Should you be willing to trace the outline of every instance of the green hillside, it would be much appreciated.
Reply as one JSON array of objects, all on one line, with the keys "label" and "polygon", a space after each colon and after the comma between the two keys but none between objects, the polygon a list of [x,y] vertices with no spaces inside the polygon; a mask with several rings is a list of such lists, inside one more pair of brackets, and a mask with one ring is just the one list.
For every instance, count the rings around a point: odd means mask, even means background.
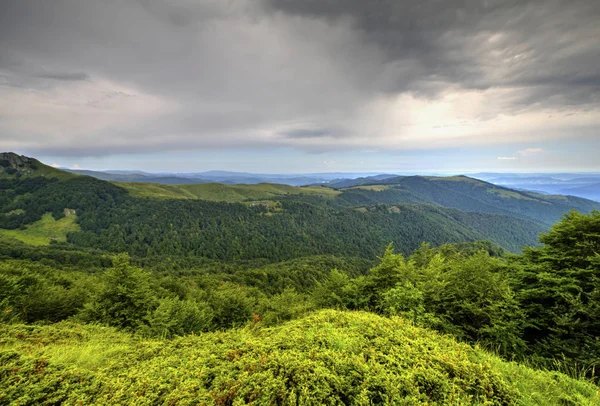
[{"label": "green hillside", "polygon": [[258,325],[224,332],[208,333],[168,341],[141,339],[109,328],[63,323],[50,326],[5,326],[0,335],[2,346],[0,354],[0,404],[84,404],[93,405],[140,404],[254,404],[258,405],[289,404],[317,405],[328,404],[412,404],[425,403],[433,405],[464,404],[531,405],[597,405],[600,401],[597,386],[556,373],[537,371],[509,362],[431,331],[416,327],[401,318],[384,318],[368,313],[327,310],[274,328],[262,328]]},{"label": "green hillside", "polygon": [[174,185],[139,183],[115,183],[129,191],[132,196],[139,197],[147,197],[181,199],[197,199],[221,202],[241,202],[249,200],[263,200],[285,196],[309,195],[327,198],[334,197],[340,193],[328,188],[315,186],[313,187],[296,187],[280,184],[273,184],[265,183],[254,185],[227,185],[216,183],[209,183],[185,185]]},{"label": "green hillside", "polygon": [[[128,252],[134,256],[160,255],[183,256],[191,255],[219,260],[248,260],[262,258],[271,261],[282,261],[300,256],[325,254],[359,256],[372,259],[392,241],[405,253],[410,253],[426,240],[437,246],[444,243],[487,239],[516,253],[524,245],[535,245],[539,234],[545,228],[533,222],[504,215],[485,213],[466,213],[433,205],[380,205],[366,206],[359,210],[355,208],[333,208],[321,203],[314,205],[295,200],[310,197],[309,195],[282,195],[280,205],[258,204],[235,204],[195,199],[169,199],[137,198],[114,184],[87,177],[77,177],[65,181],[37,178],[25,181],[4,181],[6,187],[0,194],[0,227],[17,233],[50,212],[58,219],[64,216],[64,208],[77,210],[77,223],[82,231],[69,234],[67,241],[79,247],[98,248],[113,252]],[[304,188],[282,187],[278,185],[260,185],[264,193],[304,190]],[[22,214],[14,214],[14,210],[22,210]]]},{"label": "green hillside", "polygon": [[546,225],[550,225],[559,220],[563,214],[573,209],[583,212],[600,209],[600,203],[571,196],[550,196],[518,191],[498,186],[482,181],[463,176],[449,177],[433,177],[412,176],[386,179],[379,184],[360,185],[338,190],[342,192],[336,199],[350,205],[359,205],[383,203],[388,204],[404,203],[415,204],[422,203],[435,204],[470,212],[492,213],[510,215],[525,219],[537,221]]}]

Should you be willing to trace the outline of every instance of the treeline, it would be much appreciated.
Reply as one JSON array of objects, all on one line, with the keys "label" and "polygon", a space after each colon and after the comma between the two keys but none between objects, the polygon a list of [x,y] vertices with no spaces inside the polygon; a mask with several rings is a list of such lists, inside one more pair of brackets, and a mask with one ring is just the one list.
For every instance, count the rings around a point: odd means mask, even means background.
[{"label": "treeline", "polygon": [[552,368],[559,367],[591,376],[595,375],[600,356],[600,303],[598,278],[600,274],[600,211],[585,215],[572,212],[540,239],[544,246],[529,249],[522,255],[506,255],[488,243],[444,245],[435,249],[425,244],[408,257],[396,254],[390,245],[375,267],[360,260],[325,257],[302,259],[255,268],[200,269],[176,273],[150,271],[131,264],[127,255],[113,256],[110,268],[96,272],[64,270],[27,260],[8,260],[0,264],[0,300],[4,321],[55,322],[69,318],[86,322],[97,322],[146,335],[167,337],[234,327],[248,323],[270,325],[293,319],[319,308],[333,308],[369,311],[385,315],[399,315],[415,324],[450,334],[468,343],[482,345],[507,358]]}]

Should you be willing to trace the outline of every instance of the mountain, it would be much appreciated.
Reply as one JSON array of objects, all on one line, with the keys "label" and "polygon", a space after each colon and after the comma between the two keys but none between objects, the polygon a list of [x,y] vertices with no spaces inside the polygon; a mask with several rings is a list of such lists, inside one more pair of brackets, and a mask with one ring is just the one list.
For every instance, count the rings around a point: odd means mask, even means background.
[{"label": "mountain", "polygon": [[[361,185],[341,188],[318,186],[299,187],[265,183],[254,185],[227,185],[214,183],[170,185],[147,183],[111,183],[85,176],[70,174],[21,157],[11,156],[12,162],[32,181],[24,183],[15,177],[5,180],[0,195],[0,228],[12,230],[43,230],[43,225],[54,227],[53,222],[39,223],[48,212],[58,221],[67,209],[76,214],[77,231],[51,237],[79,246],[117,252],[126,251],[135,256],[160,255],[189,255],[228,260],[238,259],[251,260],[260,258],[277,261],[308,255],[354,255],[373,259],[389,242],[394,241],[402,252],[411,253],[424,241],[437,245],[450,242],[489,240],[515,253],[526,245],[535,245],[539,234],[571,209],[587,212],[600,208],[600,204],[588,200],[563,196],[546,196],[508,189],[465,176],[451,177],[367,177],[360,180]],[[32,177],[37,173],[55,176]],[[44,241],[41,235],[29,235]]]},{"label": "mountain", "polygon": [[398,175],[384,174],[370,176],[366,177],[350,178],[345,178],[335,179],[327,182],[323,182],[322,184],[332,188],[342,188],[363,185],[371,184],[380,181],[391,178],[396,178]]},{"label": "mountain", "polygon": [[[310,188],[296,188],[289,186],[286,194],[282,194],[281,185],[246,186],[242,191],[250,194],[240,197],[239,190],[227,185],[216,185],[215,198],[233,200],[251,196],[260,200],[245,200],[243,204],[211,201],[195,198],[165,198],[151,188],[166,185],[133,184],[143,186],[148,195],[137,197],[119,185],[83,176],[78,176],[64,181],[39,178],[36,182],[25,183],[1,182],[0,203],[0,228],[26,231],[40,227],[43,215],[50,213],[57,219],[63,218],[66,208],[76,214],[79,231],[67,233],[66,240],[79,248],[94,248],[112,252],[127,252],[136,257],[161,256],[194,256],[223,260],[251,260],[260,258],[275,262],[302,256],[329,254],[373,258],[393,240],[402,252],[409,253],[418,248],[424,240],[438,245],[450,242],[474,241],[487,239],[511,251],[518,251],[524,245],[534,245],[543,226],[534,222],[510,216],[486,213],[465,213],[458,210],[429,205],[378,205],[346,208],[335,206],[335,190],[319,188],[330,195],[309,195]],[[317,205],[303,202],[308,198],[317,199]]]},{"label": "mountain", "polygon": [[[198,185],[179,185],[119,184],[135,196],[189,199],[200,199],[216,201],[239,202],[257,200],[299,200],[314,204],[325,204],[331,207],[343,208],[384,204],[430,204],[472,212],[509,215],[548,226],[559,220],[563,214],[573,209],[586,213],[592,210],[600,210],[600,204],[590,200],[569,196],[544,195],[525,191],[514,190],[464,176],[446,177],[405,176],[405,177],[385,177],[381,180],[370,178],[360,178],[350,184],[359,183],[355,186],[336,188],[330,185],[299,187],[271,184],[245,185],[227,185],[210,183]],[[346,180],[333,185],[347,185]]]},{"label": "mountain", "polygon": [[73,176],[67,172],[46,165],[35,159],[10,152],[0,153],[0,178],[26,178],[41,177],[63,179],[67,179]]},{"label": "mountain", "polygon": [[600,183],[592,183],[589,184],[573,187],[562,189],[559,192],[563,194],[578,196],[593,200],[600,202]]},{"label": "mountain", "polygon": [[319,176],[299,175],[267,175],[236,172],[220,171],[212,171],[196,173],[149,173],[138,171],[98,171],[66,169],[64,170],[72,173],[90,176],[103,180],[121,182],[150,183],[174,185],[185,184],[215,183],[232,184],[246,184],[275,183],[287,185],[299,186],[325,182],[324,178]]},{"label": "mountain", "polygon": [[[556,174],[509,174],[487,173],[473,174],[472,177],[487,181],[494,184],[507,187],[514,189],[534,191],[546,194],[565,194],[600,201],[596,185],[600,184],[600,174],[554,173]],[[588,185],[592,189],[586,189]]]},{"label": "mountain", "polygon": [[99,171],[85,170],[63,169],[72,173],[85,175],[108,181],[167,184],[187,184],[210,183],[237,184],[249,184],[272,183],[295,186],[318,185],[327,184],[338,187],[347,186],[393,177],[398,175],[379,174],[370,176],[358,173],[326,173],[304,174],[259,174],[243,172],[222,171],[217,170],[202,172],[176,173],[149,173],[141,171],[132,171],[115,170]]},{"label": "mountain", "polygon": [[84,170],[65,169],[65,171],[76,174],[89,176],[108,181],[127,182],[132,182],[166,184],[196,184],[205,182],[201,179],[196,179],[181,177],[170,175],[159,176],[152,174],[136,172],[107,172]]},{"label": "mountain", "polygon": [[503,214],[540,222],[549,225],[559,220],[562,215],[572,209],[587,213],[592,210],[600,210],[600,203],[585,199],[571,196],[551,196],[511,189],[465,176],[447,177],[433,177],[411,176],[390,178],[377,182],[373,182],[348,188],[336,189],[342,193],[336,198],[345,201],[352,205],[384,203],[388,204],[403,203],[417,204],[421,203],[436,204],[446,207],[456,208],[462,211]]}]

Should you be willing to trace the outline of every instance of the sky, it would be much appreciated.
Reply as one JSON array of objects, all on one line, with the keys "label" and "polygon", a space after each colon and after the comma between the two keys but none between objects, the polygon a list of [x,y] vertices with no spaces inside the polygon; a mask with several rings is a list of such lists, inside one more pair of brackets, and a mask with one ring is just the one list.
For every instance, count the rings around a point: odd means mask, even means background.
[{"label": "sky", "polygon": [[600,172],[600,1],[589,0],[193,0],[1,0],[0,5],[0,149],[35,157],[55,166],[94,169],[132,169],[181,172],[225,170],[271,173],[348,172]]}]

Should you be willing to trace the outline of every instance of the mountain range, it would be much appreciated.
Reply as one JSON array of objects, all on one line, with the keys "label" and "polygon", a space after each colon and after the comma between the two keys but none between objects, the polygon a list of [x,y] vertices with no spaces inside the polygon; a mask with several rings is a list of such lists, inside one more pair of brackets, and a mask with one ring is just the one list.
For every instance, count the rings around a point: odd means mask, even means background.
[{"label": "mountain range", "polygon": [[[109,251],[127,251],[132,255],[196,255],[210,258],[247,260],[265,258],[274,261],[285,260],[304,255],[339,254],[372,258],[393,240],[402,252],[410,253],[425,240],[437,245],[449,242],[488,240],[510,251],[518,252],[524,246],[537,244],[538,235],[572,209],[585,213],[600,209],[600,203],[571,196],[549,195],[511,189],[465,176],[444,177],[383,175],[348,179],[335,178],[324,184],[299,187],[273,183],[244,184],[198,183],[164,184],[137,182],[109,182],[47,166],[32,158],[6,153],[0,155],[0,179],[3,191],[0,195],[0,226],[12,237],[28,238],[38,230],[45,232],[47,227],[56,227],[49,213],[58,221],[68,212],[76,214],[65,234],[55,237],[80,247],[99,248]],[[142,173],[120,173],[119,176],[147,176]],[[212,176],[223,176],[219,171]]]},{"label": "mountain range", "polygon": [[[218,171],[179,173],[153,173],[131,170],[105,171],[78,170],[61,168],[65,171],[72,173],[90,176],[103,180],[121,182],[150,183],[174,185],[209,183],[236,184],[248,184],[271,183],[295,186],[322,185],[334,188],[340,188],[372,184],[392,178],[397,178],[399,174],[355,173],[325,173],[303,174],[258,174],[242,172]],[[600,174],[557,173],[553,174],[517,173],[475,173],[468,176],[496,185],[518,190],[529,191],[544,194],[550,194],[569,195],[593,200],[600,201]]]}]

